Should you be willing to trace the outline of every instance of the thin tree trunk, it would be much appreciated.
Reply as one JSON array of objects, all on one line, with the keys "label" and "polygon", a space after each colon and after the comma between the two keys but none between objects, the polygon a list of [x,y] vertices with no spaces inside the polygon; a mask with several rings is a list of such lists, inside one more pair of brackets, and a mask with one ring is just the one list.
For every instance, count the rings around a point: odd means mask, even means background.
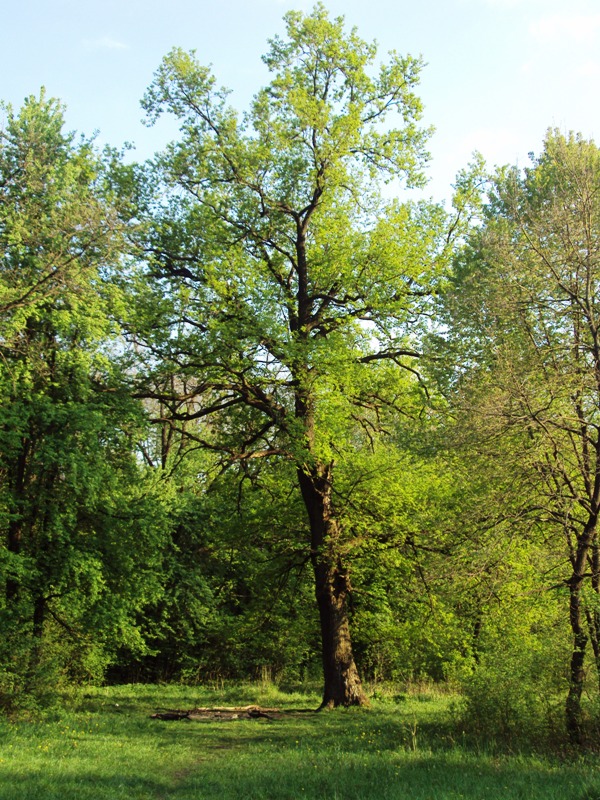
[{"label": "thin tree trunk", "polygon": [[600,615],[597,610],[592,611],[587,607],[585,612],[587,621],[589,638],[591,643],[596,669],[597,677],[600,687]]},{"label": "thin tree trunk", "polygon": [[[7,543],[9,552],[15,554],[19,554],[21,550],[22,534],[21,520],[13,520],[9,523],[8,530],[8,539]],[[19,599],[20,589],[20,582],[10,574],[6,581],[5,590],[6,599],[9,606]]]},{"label": "thin tree trunk", "polygon": [[[586,609],[586,616],[588,624],[588,629],[594,655],[597,677],[600,686],[600,612],[597,599],[594,609]],[[598,598],[600,594],[600,549],[596,533],[591,548],[591,581],[593,590]]]},{"label": "thin tree trunk", "polygon": [[348,574],[343,566],[338,547],[340,531],[332,509],[331,466],[320,465],[309,472],[298,469],[299,482],[310,523],[311,535],[311,557],[315,579],[315,590],[320,619],[324,681],[323,699],[320,708],[331,708],[339,706],[368,705],[368,700],[365,693],[354,661],[349,624],[348,603],[351,588]]},{"label": "thin tree trunk", "polygon": [[[8,524],[7,548],[10,553],[17,555],[22,551],[23,533],[22,511],[25,493],[27,463],[30,447],[30,441],[25,439],[18,457],[14,466],[14,472],[11,483],[11,487],[14,517]],[[5,591],[6,599],[9,605],[19,599],[20,589],[20,581],[10,574],[6,580]]]},{"label": "thin tree trunk", "polygon": [[585,610],[582,606],[582,591],[589,554],[596,539],[597,512],[589,518],[583,532],[577,537],[576,548],[571,552],[572,574],[567,583],[569,587],[569,614],[570,624],[573,635],[573,650],[571,655],[569,689],[566,702],[566,726],[571,743],[581,745],[584,738],[581,702],[585,677],[585,656],[588,640],[584,618]]},{"label": "thin tree trunk", "polygon": [[46,613],[46,599],[43,595],[39,595],[34,598],[33,617],[33,626],[32,630],[33,634],[29,656],[28,676],[29,690],[34,688],[42,656],[42,642]]},{"label": "thin tree trunk", "polygon": [[583,733],[581,699],[583,690],[585,673],[584,668],[585,654],[588,638],[582,624],[581,603],[581,581],[572,578],[570,585],[570,601],[569,605],[570,623],[574,638],[570,666],[570,676],[569,689],[566,702],[566,725],[569,738],[573,744],[581,745],[583,741]]},{"label": "thin tree trunk", "polygon": [[481,607],[478,606],[474,623],[472,637],[472,646],[473,658],[476,665],[480,664],[482,646],[481,648],[481,635],[483,624],[483,613]]}]

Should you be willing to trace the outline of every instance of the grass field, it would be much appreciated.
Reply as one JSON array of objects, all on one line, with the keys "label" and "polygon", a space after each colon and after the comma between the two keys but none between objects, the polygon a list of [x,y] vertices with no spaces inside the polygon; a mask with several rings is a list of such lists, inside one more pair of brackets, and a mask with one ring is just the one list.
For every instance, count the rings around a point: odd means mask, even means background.
[{"label": "grass field", "polygon": [[521,754],[503,755],[480,751],[462,742],[448,722],[451,698],[433,694],[409,694],[390,699],[373,700],[373,708],[301,714],[281,719],[218,721],[162,721],[149,718],[156,709],[255,703],[289,709],[316,708],[318,696],[278,692],[270,687],[248,686],[219,691],[176,686],[127,686],[89,690],[62,710],[47,711],[41,720],[0,721],[0,800],[197,800],[204,798],[227,800],[294,800],[301,797],[334,800],[538,800],[600,800],[600,757],[561,760]]}]

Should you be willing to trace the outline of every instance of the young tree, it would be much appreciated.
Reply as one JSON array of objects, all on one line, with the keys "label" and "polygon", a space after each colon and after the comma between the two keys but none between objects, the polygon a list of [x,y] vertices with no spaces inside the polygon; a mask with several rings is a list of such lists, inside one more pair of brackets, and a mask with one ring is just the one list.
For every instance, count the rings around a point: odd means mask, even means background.
[{"label": "young tree", "polygon": [[454,300],[454,325],[467,357],[457,383],[462,399],[477,415],[481,433],[490,441],[497,437],[504,443],[504,460],[511,463],[520,483],[519,519],[529,518],[549,538],[549,563],[544,565],[554,585],[561,575],[568,592],[568,616],[573,640],[566,714],[567,729],[574,742],[583,738],[581,700],[584,683],[585,652],[590,639],[598,664],[600,566],[597,528],[600,509],[600,313],[600,152],[594,143],[553,131],[548,134],[541,156],[521,174],[516,169],[501,171],[493,182],[487,216],[481,228],[474,233],[460,261]]},{"label": "young tree", "polygon": [[[182,418],[175,408],[185,394],[194,407],[185,414],[208,421],[198,441],[240,462],[264,457],[291,460],[308,519],[307,551],[312,563],[321,630],[324,677],[323,707],[366,703],[354,660],[349,625],[351,531],[346,523],[349,507],[336,492],[336,475],[351,452],[382,435],[382,411],[414,406],[417,381],[412,364],[418,354],[417,339],[442,269],[441,234],[445,219],[441,209],[426,203],[402,203],[382,197],[381,184],[404,179],[409,186],[422,186],[428,131],[418,127],[422,107],[414,92],[422,62],[392,53],[388,62],[374,69],[376,50],[319,5],[308,15],[290,11],[286,16],[286,39],[274,38],[264,61],[273,76],[242,119],[226,104],[226,94],[193,55],[175,49],[164,59],[143,102],[151,120],[168,111],[181,121],[181,137],[157,160],[169,194],[155,206],[143,252],[155,287],[154,314],[146,308],[146,329],[137,335],[166,369],[180,377],[180,393],[158,393],[162,403],[173,403],[172,420]],[[400,117],[400,127],[392,127],[391,115]]]}]

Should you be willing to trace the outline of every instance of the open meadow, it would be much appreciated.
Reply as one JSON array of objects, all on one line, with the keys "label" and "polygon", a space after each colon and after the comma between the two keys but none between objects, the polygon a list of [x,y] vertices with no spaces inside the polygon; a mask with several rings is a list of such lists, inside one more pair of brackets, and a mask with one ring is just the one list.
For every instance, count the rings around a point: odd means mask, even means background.
[{"label": "open meadow", "polygon": [[[215,691],[200,687],[138,685],[92,689],[36,717],[0,722],[0,800],[187,800],[235,798],[239,800],[293,800],[300,798],[351,800],[600,800],[600,759],[596,756],[544,756],[479,747],[458,734],[452,713],[453,697],[427,692],[374,697],[371,709],[349,709],[311,714],[319,701],[317,694],[285,693],[268,686],[239,686]],[[252,704],[289,710],[287,715],[253,719],[168,721],[151,718],[152,713],[166,710]]]}]

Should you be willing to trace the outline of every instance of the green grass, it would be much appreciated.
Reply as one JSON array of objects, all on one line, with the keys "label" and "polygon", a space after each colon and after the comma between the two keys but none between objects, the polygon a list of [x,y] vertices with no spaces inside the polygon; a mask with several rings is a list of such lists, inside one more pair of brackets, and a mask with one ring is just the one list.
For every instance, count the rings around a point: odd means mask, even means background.
[{"label": "green grass", "polygon": [[279,720],[195,721],[167,722],[149,719],[156,708],[191,708],[196,706],[257,703],[297,709],[317,707],[318,695],[285,694],[268,687],[248,686],[213,692],[202,688],[129,686],[90,690],[68,709],[47,712],[42,720],[0,721],[0,800],[197,800],[205,798],[244,800],[314,798],[333,800],[475,800],[600,800],[600,759],[593,757],[568,762],[532,755],[498,755],[474,750],[457,740],[446,720],[451,698],[439,695],[411,694],[373,700],[372,710],[354,709],[295,716]]}]

